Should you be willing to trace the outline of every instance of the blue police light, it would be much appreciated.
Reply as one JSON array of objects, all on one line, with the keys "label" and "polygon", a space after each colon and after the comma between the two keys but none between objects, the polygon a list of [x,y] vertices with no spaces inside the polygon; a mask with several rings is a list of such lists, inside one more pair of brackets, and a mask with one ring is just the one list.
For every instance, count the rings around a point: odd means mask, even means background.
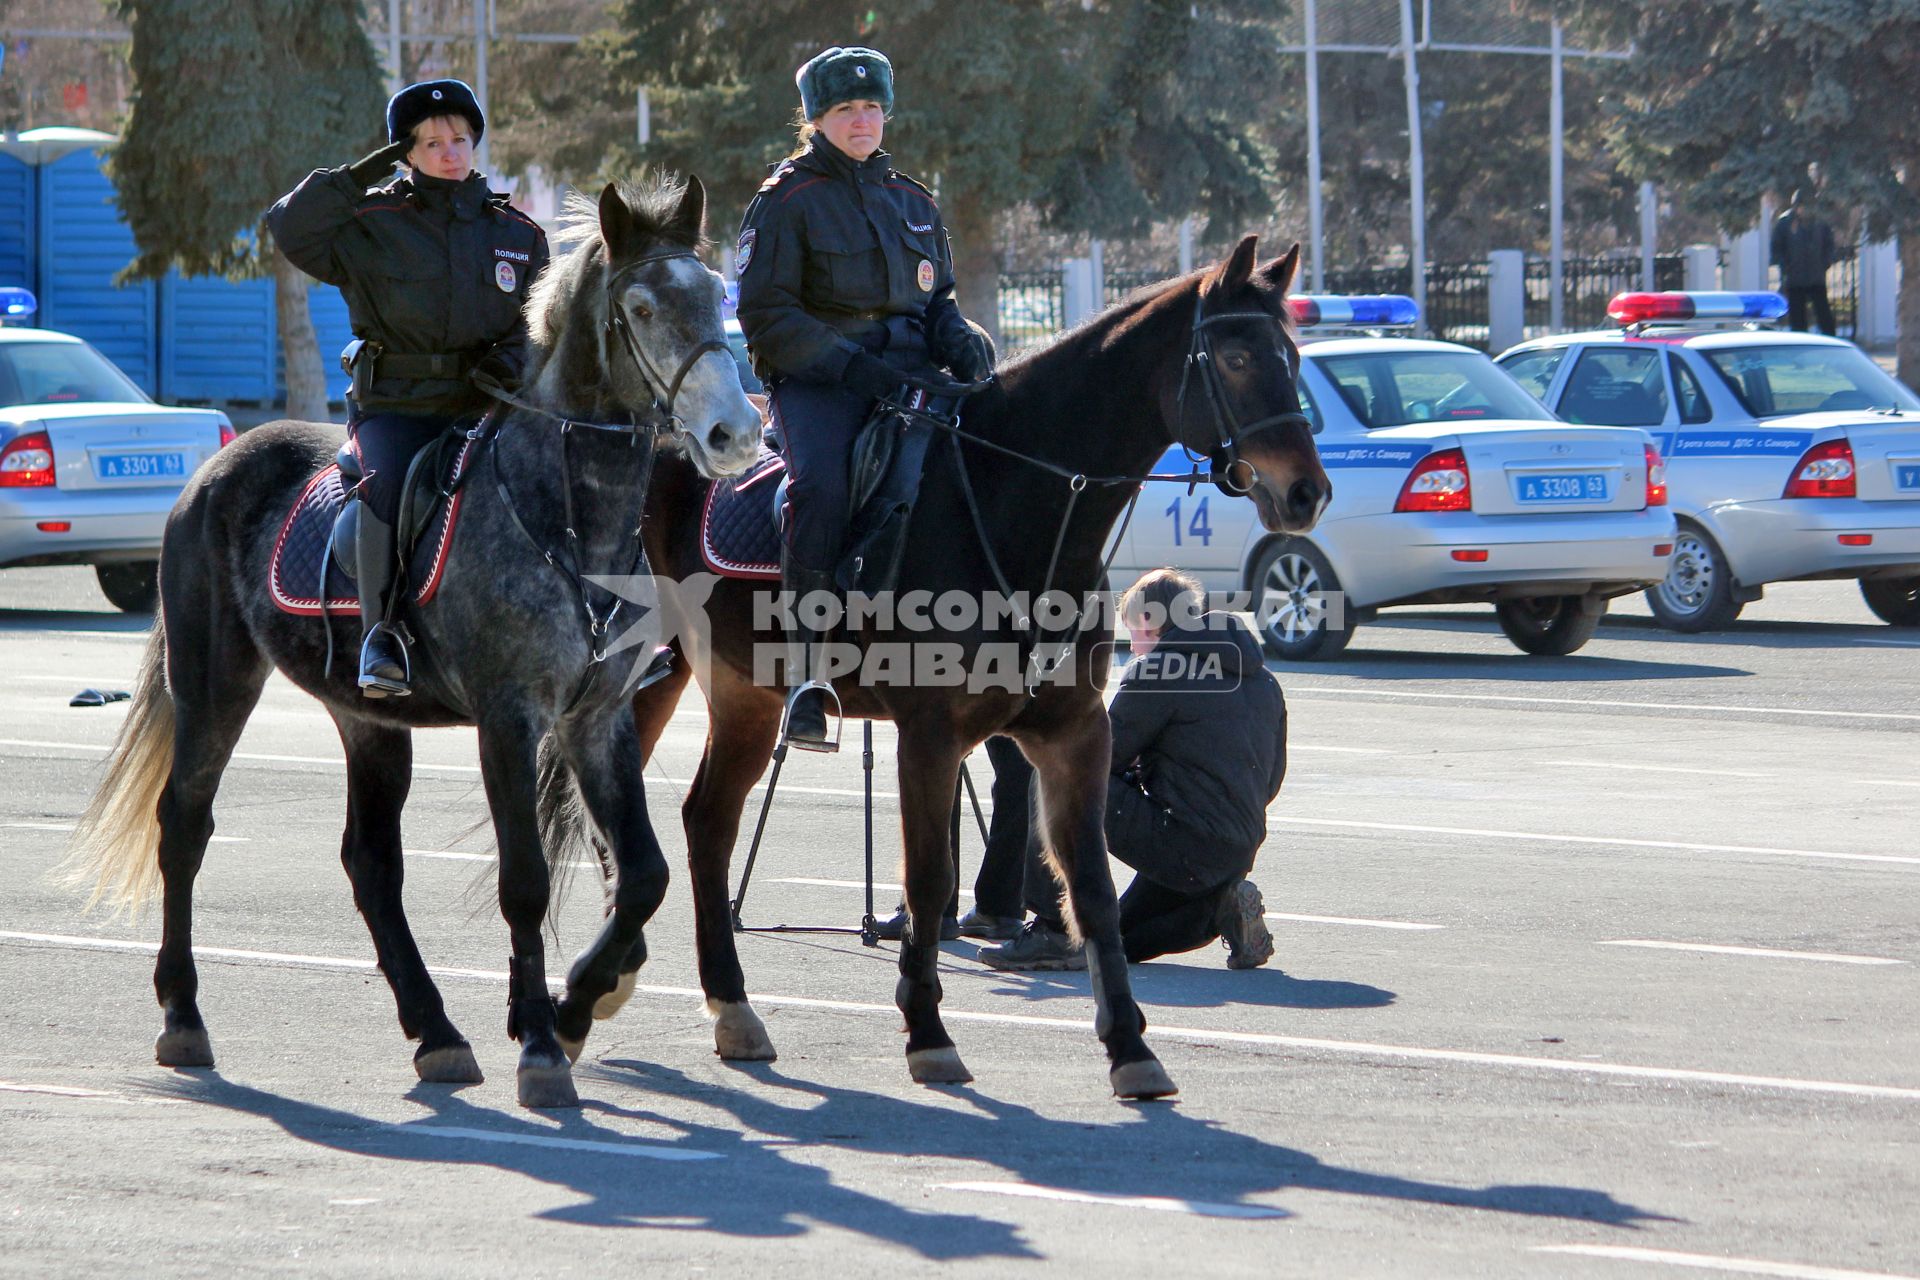
[{"label": "blue police light", "polygon": [[1712,320],[1762,322],[1778,320],[1787,314],[1787,302],[1780,293],[1760,291],[1668,291],[1664,292],[1627,292],[1616,295],[1608,305],[1608,316],[1623,326],[1648,323]]},{"label": "blue police light", "polygon": [[1406,295],[1378,295],[1296,295],[1288,298],[1288,306],[1297,327],[1340,326],[1366,328],[1411,328],[1418,323],[1419,311],[1414,299]]},{"label": "blue police light", "polygon": [[31,291],[21,287],[0,287],[0,320],[17,320],[34,315],[37,311],[37,301]]}]

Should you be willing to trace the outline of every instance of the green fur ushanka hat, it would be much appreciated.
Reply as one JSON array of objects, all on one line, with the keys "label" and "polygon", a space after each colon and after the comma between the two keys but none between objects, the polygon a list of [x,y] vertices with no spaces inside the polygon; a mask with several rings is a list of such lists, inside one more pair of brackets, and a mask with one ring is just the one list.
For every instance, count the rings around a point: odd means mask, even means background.
[{"label": "green fur ushanka hat", "polygon": [[816,120],[830,108],[840,103],[861,99],[876,100],[889,115],[893,108],[893,69],[888,59],[876,50],[863,47],[834,47],[825,50],[804,64],[795,75],[801,97],[803,114],[809,120]]}]

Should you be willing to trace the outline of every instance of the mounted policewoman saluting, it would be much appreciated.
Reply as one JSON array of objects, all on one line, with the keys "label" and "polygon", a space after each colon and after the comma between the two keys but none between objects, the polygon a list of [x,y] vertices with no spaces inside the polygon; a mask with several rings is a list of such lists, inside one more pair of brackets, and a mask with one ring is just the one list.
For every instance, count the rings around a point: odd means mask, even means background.
[{"label": "mounted policewoman saluting", "polygon": [[[549,262],[545,234],[471,168],[472,151],[485,131],[485,118],[469,86],[456,79],[410,85],[392,98],[386,110],[389,145],[350,166],[315,171],[274,206],[267,219],[281,251],[308,274],[343,290],[356,340],[345,353],[352,375],[349,429],[363,474],[356,554],[364,637],[358,683],[368,697],[408,694],[411,674],[392,586],[398,554],[393,538],[408,467],[417,452],[458,422],[484,412],[490,400],[469,378],[476,372],[509,389],[518,383],[525,362],[527,333],[521,310],[530,284]],[[376,187],[404,162],[411,172]]]},{"label": "mounted policewoman saluting", "polygon": [[[796,75],[804,117],[799,148],[768,178],[747,210],[737,248],[738,315],[758,373],[768,387],[773,420],[790,470],[782,578],[792,597],[835,589],[834,571],[847,542],[849,473],[853,444],[878,399],[893,396],[907,383],[947,396],[965,392],[936,371],[942,365],[964,384],[992,374],[992,347],[966,322],[954,300],[950,246],[938,207],[926,186],[893,169],[880,144],[894,102],[892,66],[872,49],[834,47],[809,60]],[[793,745],[812,750],[834,749],[826,728],[828,687],[819,676],[821,633],[795,626],[805,665],[791,664],[784,734]]]}]

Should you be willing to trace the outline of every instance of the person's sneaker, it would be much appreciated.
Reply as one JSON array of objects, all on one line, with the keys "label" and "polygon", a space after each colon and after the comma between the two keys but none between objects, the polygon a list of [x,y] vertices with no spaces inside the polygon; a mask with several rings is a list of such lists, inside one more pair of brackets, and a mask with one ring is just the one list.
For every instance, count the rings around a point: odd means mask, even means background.
[{"label": "person's sneaker", "polygon": [[1022,922],[1019,916],[1000,916],[984,913],[976,909],[968,912],[958,919],[958,932],[963,936],[995,941],[1015,939],[1020,930]]},{"label": "person's sneaker", "polygon": [[1272,958],[1275,949],[1272,935],[1264,920],[1264,902],[1258,887],[1250,881],[1241,879],[1223,896],[1216,913],[1216,924],[1229,953],[1228,968],[1247,969],[1263,966]]},{"label": "person's sneaker", "polygon": [[[900,906],[892,916],[875,922],[875,934],[880,940],[900,941],[904,935],[909,916],[905,908]],[[944,942],[957,940],[961,935],[960,923],[955,917],[947,916],[941,921],[940,940]]]},{"label": "person's sneaker", "polygon": [[1085,970],[1087,962],[1083,947],[1073,943],[1067,933],[1053,929],[1037,919],[1024,924],[1013,939],[998,946],[981,947],[978,958],[993,969],[1014,971],[1037,970]]}]

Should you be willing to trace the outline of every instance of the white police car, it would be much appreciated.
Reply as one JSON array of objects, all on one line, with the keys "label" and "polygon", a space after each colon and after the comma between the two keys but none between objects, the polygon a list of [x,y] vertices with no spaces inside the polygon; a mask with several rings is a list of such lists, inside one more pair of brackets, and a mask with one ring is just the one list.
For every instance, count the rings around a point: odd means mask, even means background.
[{"label": "white police car", "polygon": [[[229,420],[220,411],[159,407],[99,352],[77,337],[51,331],[0,326],[0,566],[91,564],[107,599],[123,610],[149,610],[155,603],[157,561],[164,524],[187,477],[235,434]],[[25,289],[0,288],[0,313],[18,322],[37,308]]]},{"label": "white police car", "polygon": [[[1164,564],[1188,570],[1212,590],[1251,590],[1258,629],[1270,654],[1291,661],[1338,655],[1359,625],[1384,606],[1491,601],[1503,631],[1521,650],[1538,654],[1570,654],[1590,639],[1610,598],[1660,581],[1675,535],[1653,442],[1643,430],[1560,424],[1483,354],[1463,345],[1383,335],[1418,319],[1411,298],[1302,296],[1289,299],[1303,345],[1299,389],[1335,492],[1329,507],[1311,534],[1270,536],[1258,523],[1252,505],[1208,492],[1148,487],[1121,551],[1120,580]],[[1177,449],[1162,459],[1162,472],[1186,469]]]},{"label": "white police car", "polygon": [[1868,605],[1889,624],[1920,626],[1920,399],[1850,343],[1820,335],[1754,329],[1785,314],[1785,300],[1773,293],[1624,293],[1609,304],[1619,330],[1564,335],[1523,343],[1498,357],[1502,367],[1568,421],[1642,426],[1655,434],[1666,460],[1670,500],[1681,527],[1666,579],[1646,596],[1660,623],[1685,632],[1727,626],[1772,581],[1857,577]]}]

